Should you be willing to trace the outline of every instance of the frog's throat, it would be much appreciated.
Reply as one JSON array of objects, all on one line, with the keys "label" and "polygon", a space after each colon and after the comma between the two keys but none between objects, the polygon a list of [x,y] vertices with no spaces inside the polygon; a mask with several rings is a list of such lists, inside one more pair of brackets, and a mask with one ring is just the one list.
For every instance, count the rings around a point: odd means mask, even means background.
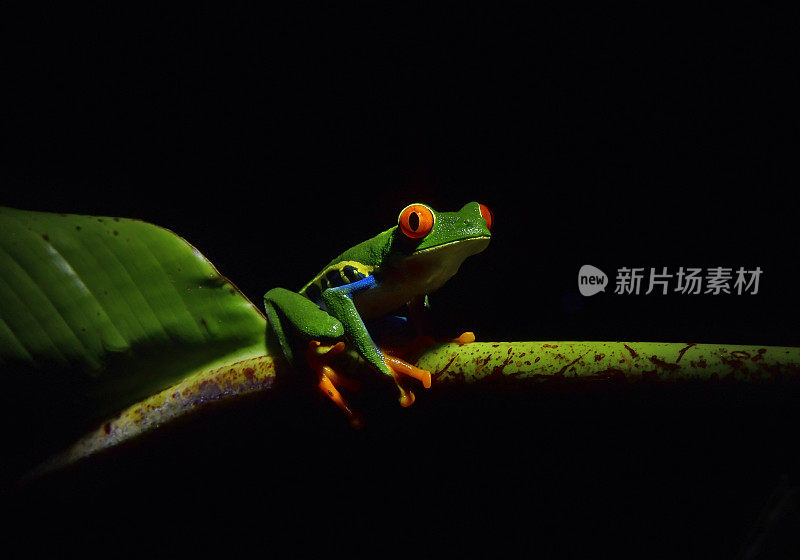
[{"label": "frog's throat", "polygon": [[490,237],[480,237],[451,242],[424,250],[400,259],[381,269],[381,280],[376,287],[355,296],[354,300],[359,313],[365,318],[375,318],[395,310],[416,296],[432,293],[446,283],[457,271],[466,258],[484,250],[489,244]]},{"label": "frog's throat", "polygon": [[457,272],[462,263],[470,256],[481,252],[488,246],[490,238],[486,236],[454,241],[419,251],[406,258],[401,266],[405,282],[415,287],[418,295],[430,293],[438,289]]}]

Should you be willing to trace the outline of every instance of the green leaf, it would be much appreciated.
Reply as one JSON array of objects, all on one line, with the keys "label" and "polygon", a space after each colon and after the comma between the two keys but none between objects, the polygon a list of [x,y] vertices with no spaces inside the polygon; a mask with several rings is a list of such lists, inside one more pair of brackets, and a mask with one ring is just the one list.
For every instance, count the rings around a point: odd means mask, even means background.
[{"label": "green leaf", "polygon": [[24,438],[15,422],[24,416],[24,424],[40,428],[56,420],[73,437],[113,413],[173,384],[192,373],[265,354],[266,321],[261,312],[190,244],[166,229],[132,219],[56,214],[0,208],[0,372],[3,384],[4,428]]}]

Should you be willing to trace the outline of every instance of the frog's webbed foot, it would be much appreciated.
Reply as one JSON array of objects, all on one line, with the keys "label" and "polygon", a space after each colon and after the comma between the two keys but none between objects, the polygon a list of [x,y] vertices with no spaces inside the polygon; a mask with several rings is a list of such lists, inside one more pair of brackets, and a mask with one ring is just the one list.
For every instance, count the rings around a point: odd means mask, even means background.
[{"label": "frog's webbed foot", "polygon": [[432,379],[430,371],[421,369],[399,357],[415,359],[429,348],[439,343],[447,343],[468,344],[475,341],[475,336],[473,332],[465,332],[456,338],[446,338],[436,339],[427,335],[418,336],[405,346],[397,347],[380,347],[385,362],[390,371],[400,392],[400,404],[405,407],[410,406],[415,400],[414,393],[404,387],[401,381],[403,375],[416,379],[422,383],[424,388],[431,388]]},{"label": "frog's webbed foot", "polygon": [[414,393],[410,390],[406,389],[401,381],[403,375],[416,379],[422,383],[424,388],[430,388],[432,380],[430,371],[424,370],[417,367],[390,353],[396,353],[396,351],[382,347],[383,360],[390,372],[400,393],[399,401],[402,406],[407,407],[414,403],[415,397]]},{"label": "frog's webbed foot", "polygon": [[[432,383],[431,372],[417,367],[403,359],[409,356],[416,357],[430,347],[442,342],[449,343],[467,344],[475,341],[475,335],[471,332],[465,332],[456,338],[435,339],[429,336],[419,336],[406,346],[400,347],[380,347],[383,360],[400,393],[399,401],[402,407],[411,406],[415,400],[415,394],[404,386],[404,377],[410,377],[420,381],[425,389],[430,388]],[[345,343],[341,341],[331,346],[326,346],[315,340],[310,340],[306,352],[308,364],[319,377],[318,387],[326,395],[344,412],[353,428],[363,426],[363,417],[353,410],[340,393],[337,386],[353,390],[358,389],[358,383],[337,373],[330,365],[331,358],[345,350]]]},{"label": "frog's webbed foot", "polygon": [[358,389],[358,384],[354,381],[341,376],[330,366],[330,359],[345,350],[345,342],[339,342],[332,346],[323,346],[319,341],[311,340],[308,345],[306,355],[309,366],[319,377],[318,388],[327,396],[345,413],[351,426],[355,428],[363,427],[363,417],[352,409],[337,390],[337,385],[350,389]]}]

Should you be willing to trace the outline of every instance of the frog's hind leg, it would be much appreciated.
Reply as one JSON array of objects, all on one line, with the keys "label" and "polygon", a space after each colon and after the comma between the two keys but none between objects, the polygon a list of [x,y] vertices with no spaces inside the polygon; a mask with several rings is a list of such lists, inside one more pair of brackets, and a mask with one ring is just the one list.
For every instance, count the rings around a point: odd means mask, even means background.
[{"label": "frog's hind leg", "polygon": [[295,334],[305,340],[314,339],[324,341],[333,341],[341,339],[344,335],[342,323],[321,309],[318,305],[301,295],[283,288],[274,288],[265,294],[264,300],[269,324],[280,342],[281,348],[288,361],[294,364],[293,348],[291,342],[291,335]]},{"label": "frog's hind leg", "polygon": [[351,426],[357,428],[363,426],[363,419],[361,415],[354,411],[344,399],[335,385],[346,386],[353,383],[338,375],[329,362],[332,357],[342,352],[345,348],[344,342],[339,342],[332,346],[323,346],[319,341],[311,340],[308,345],[306,355],[309,366],[319,377],[318,388],[327,396],[345,413]]}]

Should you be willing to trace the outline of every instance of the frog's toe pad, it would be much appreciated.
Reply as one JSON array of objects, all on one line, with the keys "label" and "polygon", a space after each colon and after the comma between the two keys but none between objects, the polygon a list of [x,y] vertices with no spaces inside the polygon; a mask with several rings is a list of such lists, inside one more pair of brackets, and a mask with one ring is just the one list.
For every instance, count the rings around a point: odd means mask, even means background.
[{"label": "frog's toe pad", "polygon": [[342,352],[345,348],[345,343],[341,341],[333,345],[324,345],[320,342],[316,340],[310,340],[307,349],[310,358],[313,359],[325,355],[333,356]]},{"label": "frog's toe pad", "polygon": [[401,406],[405,407],[409,407],[413,404],[415,400],[415,394],[411,391],[403,391],[399,400]]},{"label": "frog's toe pad", "polygon": [[448,339],[447,342],[461,344],[469,344],[475,342],[476,338],[474,332],[468,331],[462,333],[459,337],[452,339]]}]

